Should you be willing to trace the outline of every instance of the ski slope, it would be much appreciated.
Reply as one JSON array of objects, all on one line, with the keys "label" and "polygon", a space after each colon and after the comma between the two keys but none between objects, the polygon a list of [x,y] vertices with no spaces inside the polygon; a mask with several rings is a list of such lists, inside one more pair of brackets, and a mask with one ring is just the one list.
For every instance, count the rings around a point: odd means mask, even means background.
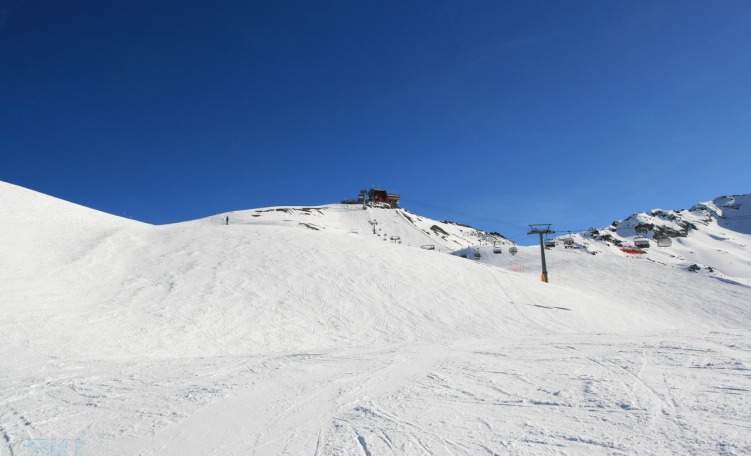
[{"label": "ski slope", "polygon": [[[600,241],[581,237],[579,249],[548,251],[552,284],[538,281],[539,247],[520,248],[517,256],[492,253],[492,243],[506,241],[459,224],[436,222],[406,211],[341,205],[245,210],[167,226],[153,226],[109,215],[0,182],[0,232],[7,241],[0,263],[0,455],[24,455],[67,442],[66,455],[81,447],[83,454],[140,455],[231,454],[347,455],[416,454],[742,454],[751,452],[751,345],[749,337],[751,287],[742,283],[743,266],[731,270],[716,262],[718,273],[690,273],[679,260],[663,264],[655,258],[632,258]],[[744,262],[743,234],[718,225],[739,246],[725,249]],[[722,240],[697,238],[685,247],[701,253]],[[481,262],[446,253],[459,249],[480,250]]]},{"label": "ski slope", "polygon": [[403,209],[387,209],[376,207],[368,207],[364,210],[362,205],[352,204],[333,204],[315,207],[278,207],[232,212],[185,223],[192,224],[225,224],[228,217],[232,225],[264,225],[298,227],[303,226],[315,231],[320,230],[353,235],[411,246],[431,247],[435,250],[449,252],[463,247],[496,243],[506,245],[512,243],[501,236],[487,233],[468,226],[446,221],[441,222],[425,218]]}]

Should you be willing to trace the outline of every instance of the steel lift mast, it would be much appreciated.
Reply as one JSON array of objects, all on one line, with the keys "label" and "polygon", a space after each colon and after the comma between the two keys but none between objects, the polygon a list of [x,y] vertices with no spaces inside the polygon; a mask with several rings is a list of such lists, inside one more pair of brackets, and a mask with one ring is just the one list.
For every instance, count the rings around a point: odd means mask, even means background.
[{"label": "steel lift mast", "polygon": [[545,254],[545,250],[543,238],[543,235],[556,233],[551,228],[551,224],[530,224],[530,231],[527,233],[530,235],[535,234],[539,234],[541,253],[542,270],[541,281],[548,283],[548,274],[546,266]]}]

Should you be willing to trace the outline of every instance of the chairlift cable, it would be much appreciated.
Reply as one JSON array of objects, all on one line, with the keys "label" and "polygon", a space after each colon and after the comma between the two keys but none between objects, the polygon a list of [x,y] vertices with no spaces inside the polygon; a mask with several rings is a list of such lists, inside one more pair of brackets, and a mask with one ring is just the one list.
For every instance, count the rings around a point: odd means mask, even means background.
[{"label": "chairlift cable", "polygon": [[429,203],[426,203],[409,198],[402,197],[401,201],[409,202],[434,209],[451,212],[462,215],[478,219],[482,219],[488,221],[517,227],[526,229],[527,226],[512,222],[500,220],[494,218],[471,213],[437,205]]}]

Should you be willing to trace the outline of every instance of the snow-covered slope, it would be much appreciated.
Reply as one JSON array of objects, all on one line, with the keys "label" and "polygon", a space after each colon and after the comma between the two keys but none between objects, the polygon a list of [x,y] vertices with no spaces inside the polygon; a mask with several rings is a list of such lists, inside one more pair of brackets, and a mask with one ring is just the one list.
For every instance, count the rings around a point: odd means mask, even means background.
[{"label": "snow-covered slope", "polygon": [[95,248],[105,242],[107,238],[125,230],[137,231],[147,225],[90,209],[0,181],[0,237],[5,240],[0,261],[0,268],[4,279],[22,280],[35,277],[41,271],[51,274],[56,266],[67,265],[84,251]]},{"label": "snow-covered slope", "polygon": [[724,196],[717,198],[710,203],[705,203],[697,205],[693,210],[705,210],[711,214],[718,222],[720,226],[732,231],[751,235],[751,193],[744,195],[740,195]]},{"label": "snow-covered slope", "polygon": [[[722,196],[711,202],[700,203],[687,210],[666,210],[658,209],[631,215],[625,219],[613,222],[608,228],[591,230],[571,235],[577,248],[595,254],[607,253],[625,257],[634,257],[633,253],[625,253],[622,248],[633,248],[638,239],[649,240],[649,247],[636,255],[643,260],[649,261],[685,271],[710,275],[716,278],[748,285],[751,278],[751,195]],[[558,249],[564,249],[564,240],[570,236],[558,236]]]},{"label": "snow-covered slope", "polygon": [[[6,323],[23,330],[0,335],[0,342],[11,336],[15,344],[3,344],[4,349],[25,349],[61,356],[74,352],[79,357],[175,356],[186,352],[198,355],[283,352],[380,341],[400,342],[431,341],[452,334],[476,337],[534,332],[539,333],[676,327],[673,323],[648,318],[572,290],[552,290],[527,277],[463,262],[459,258],[410,246],[428,241],[459,244],[476,235],[467,228],[423,219],[400,211],[340,206],[307,209],[280,208],[232,213],[229,226],[219,217],[160,227],[139,224],[93,212],[90,220],[83,222],[89,212],[84,208],[48,201],[46,205],[38,204],[44,216],[27,201],[38,193],[8,201],[10,238],[19,239],[23,254],[3,258],[3,270],[25,272],[29,277],[3,281],[2,311]],[[554,319],[534,304],[564,306],[571,311]],[[440,226],[438,235],[422,229],[406,217],[426,226]],[[385,233],[372,234],[371,219],[378,219]],[[81,227],[77,230],[53,230],[53,224]],[[49,237],[53,240],[37,244],[29,240]],[[603,318],[615,310],[621,315],[616,319]],[[393,243],[389,238],[399,235],[403,244]],[[25,270],[38,264],[35,275]],[[43,217],[49,223],[33,225]]]},{"label": "snow-covered slope", "polygon": [[233,212],[186,223],[191,225],[196,224],[225,224],[228,217],[231,224],[287,226],[292,227],[303,226],[315,231],[320,230],[355,235],[403,245],[447,252],[463,247],[496,243],[504,245],[512,243],[499,234],[488,233],[456,222],[432,220],[412,213],[404,209],[388,209],[377,207],[369,207],[365,209],[360,205],[333,204],[315,207],[275,207]]},{"label": "snow-covered slope", "polygon": [[[611,454],[744,453],[751,449],[748,427],[751,417],[750,287],[715,274],[692,274],[683,268],[630,258],[592,238],[578,237],[583,249],[549,251],[552,284],[542,284],[534,273],[540,250],[524,248],[512,259],[502,238],[457,224],[436,222],[405,211],[342,205],[240,211],[168,226],[152,226],[104,214],[0,182],[0,229],[6,244],[0,266],[0,455],[30,454],[67,443],[68,455],[80,446],[84,454],[145,455],[225,454]],[[481,250],[484,264],[440,252],[470,247]],[[492,242],[502,244],[506,253],[492,254]]]}]

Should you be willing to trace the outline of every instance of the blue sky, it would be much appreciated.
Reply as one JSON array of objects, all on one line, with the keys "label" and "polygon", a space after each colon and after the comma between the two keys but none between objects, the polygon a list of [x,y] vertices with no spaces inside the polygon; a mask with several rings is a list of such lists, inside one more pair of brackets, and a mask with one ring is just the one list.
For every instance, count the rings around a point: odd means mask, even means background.
[{"label": "blue sky", "polygon": [[525,242],[525,224],[546,222],[561,230],[603,226],[634,212],[658,207],[680,209],[728,193],[748,193],[751,170],[751,1],[527,1],[222,1],[62,1],[0,0],[0,179],[107,212],[157,224],[178,222],[233,210],[276,205],[318,205],[355,197],[360,189],[375,186],[402,193],[404,207],[428,217],[460,221]]}]

